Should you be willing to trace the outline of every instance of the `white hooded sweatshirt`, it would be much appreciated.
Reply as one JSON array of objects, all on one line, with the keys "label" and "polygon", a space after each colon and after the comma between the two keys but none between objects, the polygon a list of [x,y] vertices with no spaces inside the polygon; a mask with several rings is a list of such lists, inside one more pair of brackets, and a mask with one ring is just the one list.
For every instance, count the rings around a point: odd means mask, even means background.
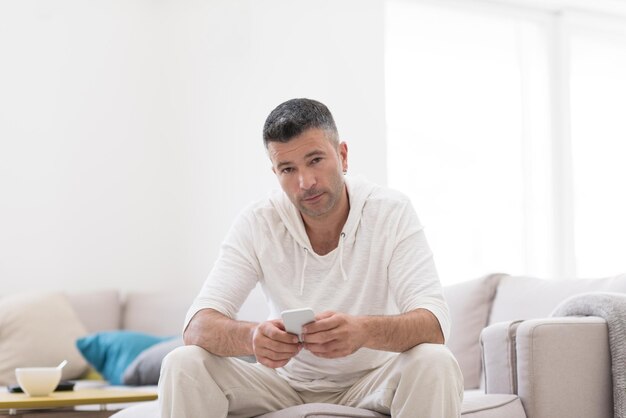
[{"label": "white hooded sweatshirt", "polygon": [[[449,315],[431,253],[421,225],[408,198],[398,192],[361,180],[345,178],[351,208],[337,248],[325,255],[317,255],[312,248],[299,212],[283,192],[277,191],[267,199],[253,204],[238,217],[222,245],[220,254],[200,293],[187,313],[184,327],[200,309],[212,308],[233,319],[251,290],[259,281],[270,308],[270,319],[278,318],[283,310],[310,307],[317,313],[329,310],[355,315],[392,315],[422,308],[431,311],[438,320],[446,341],[449,334]],[[296,390],[337,391],[349,387],[369,371],[381,365],[395,353],[362,348],[351,355],[337,359],[325,359],[317,357],[307,350],[303,350],[284,367],[277,370]]]}]

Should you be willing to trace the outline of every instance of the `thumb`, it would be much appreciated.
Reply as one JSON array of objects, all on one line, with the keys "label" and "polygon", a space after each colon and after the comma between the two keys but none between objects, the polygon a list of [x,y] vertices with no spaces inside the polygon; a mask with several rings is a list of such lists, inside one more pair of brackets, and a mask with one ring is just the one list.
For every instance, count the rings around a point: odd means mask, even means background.
[{"label": "thumb", "polygon": [[279,329],[283,331],[285,331],[285,327],[283,321],[280,319],[277,319],[269,321],[272,325]]}]

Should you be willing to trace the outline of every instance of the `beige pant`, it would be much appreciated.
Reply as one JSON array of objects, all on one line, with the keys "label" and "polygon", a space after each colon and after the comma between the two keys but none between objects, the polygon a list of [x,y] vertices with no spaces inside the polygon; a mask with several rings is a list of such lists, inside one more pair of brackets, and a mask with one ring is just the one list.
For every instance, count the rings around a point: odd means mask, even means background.
[{"label": "beige pant", "polygon": [[273,370],[258,363],[252,364],[233,358],[215,356],[196,346],[184,346],[173,351],[164,359],[159,384],[159,396],[162,418],[199,418],[203,417],[230,418],[254,417],[266,413],[305,403],[319,402],[345,405],[372,410],[399,418],[451,418],[460,416],[460,407],[463,395],[463,379],[456,360],[444,345],[422,344],[396,356],[377,369],[369,373],[343,392],[319,393],[295,390]]}]

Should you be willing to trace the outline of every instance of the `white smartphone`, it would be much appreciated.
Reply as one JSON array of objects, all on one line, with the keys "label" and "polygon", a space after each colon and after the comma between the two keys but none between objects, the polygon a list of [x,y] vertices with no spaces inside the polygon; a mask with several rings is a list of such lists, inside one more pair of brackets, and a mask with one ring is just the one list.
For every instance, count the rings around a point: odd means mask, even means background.
[{"label": "white smartphone", "polygon": [[315,316],[314,311],[310,308],[302,308],[300,309],[296,309],[283,311],[281,314],[285,328],[288,333],[294,334],[298,336],[299,341],[302,341],[302,326],[315,321]]}]

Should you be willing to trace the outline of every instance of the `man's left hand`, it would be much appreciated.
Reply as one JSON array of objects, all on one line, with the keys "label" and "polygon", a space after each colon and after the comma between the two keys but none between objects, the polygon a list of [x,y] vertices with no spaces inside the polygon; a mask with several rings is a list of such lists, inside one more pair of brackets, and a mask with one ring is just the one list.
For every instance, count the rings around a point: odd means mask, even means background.
[{"label": "man's left hand", "polygon": [[362,321],[358,317],[346,314],[327,311],[317,315],[314,322],[303,327],[303,334],[304,348],[307,349],[316,356],[324,358],[338,358],[347,356],[355,352],[365,344],[367,337]]}]

